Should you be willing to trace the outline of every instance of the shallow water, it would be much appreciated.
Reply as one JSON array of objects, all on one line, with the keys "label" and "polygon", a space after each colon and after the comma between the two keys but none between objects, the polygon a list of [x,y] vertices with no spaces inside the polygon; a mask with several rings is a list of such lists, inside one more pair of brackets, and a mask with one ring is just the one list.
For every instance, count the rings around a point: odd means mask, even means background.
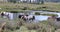
[{"label": "shallow water", "polygon": [[41,21],[46,20],[47,20],[49,16],[37,15],[35,15],[35,20]]},{"label": "shallow water", "polygon": [[[57,14],[58,16],[59,17],[60,17],[60,13],[58,12],[59,13],[55,12],[54,12],[42,11],[31,11],[31,15],[34,15],[35,12],[40,12],[42,14]],[[49,16],[39,15],[35,15],[35,20],[44,21],[42,20],[47,20]]]},{"label": "shallow water", "polygon": [[[57,14],[58,16],[59,17],[60,17],[60,13],[58,12],[59,13],[55,12],[54,12],[42,11],[31,11],[27,13],[30,15],[34,15],[35,12],[38,12],[42,14]],[[49,16],[39,15],[35,15],[35,20],[36,20],[40,21],[47,20]],[[19,14],[22,14],[20,13],[15,13],[17,14],[11,13],[10,12],[9,19],[14,20],[12,19],[18,18]]]}]

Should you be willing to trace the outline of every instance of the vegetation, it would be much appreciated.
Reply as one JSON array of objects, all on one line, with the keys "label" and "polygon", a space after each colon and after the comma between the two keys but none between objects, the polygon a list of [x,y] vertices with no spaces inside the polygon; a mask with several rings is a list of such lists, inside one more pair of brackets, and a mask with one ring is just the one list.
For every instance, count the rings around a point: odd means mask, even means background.
[{"label": "vegetation", "polygon": [[[56,23],[58,24],[54,24],[57,22],[54,22],[54,19],[49,19],[45,21],[37,22],[37,23],[32,21],[31,23],[29,22],[24,21],[23,19],[19,19],[13,20],[4,19],[4,23],[5,21],[6,23],[2,29],[2,32],[56,32],[60,31],[60,29],[57,28],[60,28],[59,22]],[[15,3],[15,0],[14,3],[0,3],[1,4],[0,7],[1,8],[0,11],[9,11],[13,13],[18,13],[20,10],[20,12],[23,11],[24,12],[26,10],[42,10],[53,11],[57,12],[56,11],[60,12],[60,3],[48,3],[42,4],[36,5],[38,4],[33,4],[21,3]],[[0,18],[0,25],[1,27],[1,22],[3,22],[3,18]],[[54,14],[41,14],[43,15],[49,15],[50,16]],[[40,13],[37,12],[34,14],[39,15],[40,15]],[[43,3],[43,2],[42,1],[42,3]]]},{"label": "vegetation", "polygon": [[[35,22],[32,21],[31,23],[23,21],[22,19],[16,20],[18,19],[10,21],[6,19],[5,19],[7,23],[6,24],[4,28],[5,29],[1,31],[6,32],[49,32],[47,31],[51,32],[55,32],[56,31],[54,26],[51,26],[48,21],[44,21],[35,23]],[[51,20],[50,19],[50,21],[51,21]]]},{"label": "vegetation", "polygon": [[16,4],[12,3],[0,3],[1,4],[0,7],[1,8],[0,11],[18,11],[31,10],[42,10],[49,11],[53,11],[57,12],[58,11],[59,13],[60,9],[59,10],[60,6],[60,3],[46,3],[45,1],[45,4],[34,4],[22,3],[14,3]]},{"label": "vegetation", "polygon": [[42,15],[51,16],[55,15],[53,16],[59,16],[56,14],[40,14]]},{"label": "vegetation", "polygon": [[44,4],[44,0],[42,0],[41,3],[42,4]]},{"label": "vegetation", "polygon": [[9,11],[12,13],[18,13],[18,11]]},{"label": "vegetation", "polygon": [[39,12],[35,12],[35,15],[40,15],[40,13]]},{"label": "vegetation", "polygon": [[16,3],[18,1],[14,0],[8,0],[8,2],[11,2]]},{"label": "vegetation", "polygon": [[50,16],[54,16],[52,15],[57,16],[59,15],[55,14],[40,14],[40,12],[35,12],[35,15],[39,15]]}]

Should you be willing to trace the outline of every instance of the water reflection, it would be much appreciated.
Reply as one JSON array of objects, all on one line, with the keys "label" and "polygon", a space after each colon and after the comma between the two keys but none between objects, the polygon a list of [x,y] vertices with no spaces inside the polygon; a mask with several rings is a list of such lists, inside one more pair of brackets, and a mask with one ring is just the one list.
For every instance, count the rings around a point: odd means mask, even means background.
[{"label": "water reflection", "polygon": [[46,20],[47,20],[49,16],[37,15],[35,15],[35,20],[41,21]]}]

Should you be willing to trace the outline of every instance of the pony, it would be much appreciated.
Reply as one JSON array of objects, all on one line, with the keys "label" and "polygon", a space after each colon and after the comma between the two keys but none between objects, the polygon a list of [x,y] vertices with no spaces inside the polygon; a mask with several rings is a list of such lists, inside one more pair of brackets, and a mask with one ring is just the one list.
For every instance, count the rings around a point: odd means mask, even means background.
[{"label": "pony", "polygon": [[5,16],[4,15],[3,11],[1,14],[1,17]]},{"label": "pony", "polygon": [[35,16],[31,15],[32,16],[28,16],[28,20],[33,20],[31,21],[35,20]]},{"label": "pony", "polygon": [[1,12],[1,17],[5,17],[9,18],[9,13],[7,12]]},{"label": "pony", "polygon": [[27,21],[33,20],[31,21],[35,20],[35,16],[31,15],[19,15],[19,18],[24,19],[22,20],[26,21],[29,20]]}]

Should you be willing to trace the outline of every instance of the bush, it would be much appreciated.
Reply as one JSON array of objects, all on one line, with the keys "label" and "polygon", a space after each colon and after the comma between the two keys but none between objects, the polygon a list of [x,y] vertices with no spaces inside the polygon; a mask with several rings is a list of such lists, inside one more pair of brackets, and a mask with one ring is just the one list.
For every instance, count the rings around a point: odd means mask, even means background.
[{"label": "bush", "polygon": [[22,10],[27,10],[27,7],[23,7],[25,8],[22,8]]},{"label": "bush", "polygon": [[40,15],[40,13],[39,12],[35,12],[35,15]]}]

